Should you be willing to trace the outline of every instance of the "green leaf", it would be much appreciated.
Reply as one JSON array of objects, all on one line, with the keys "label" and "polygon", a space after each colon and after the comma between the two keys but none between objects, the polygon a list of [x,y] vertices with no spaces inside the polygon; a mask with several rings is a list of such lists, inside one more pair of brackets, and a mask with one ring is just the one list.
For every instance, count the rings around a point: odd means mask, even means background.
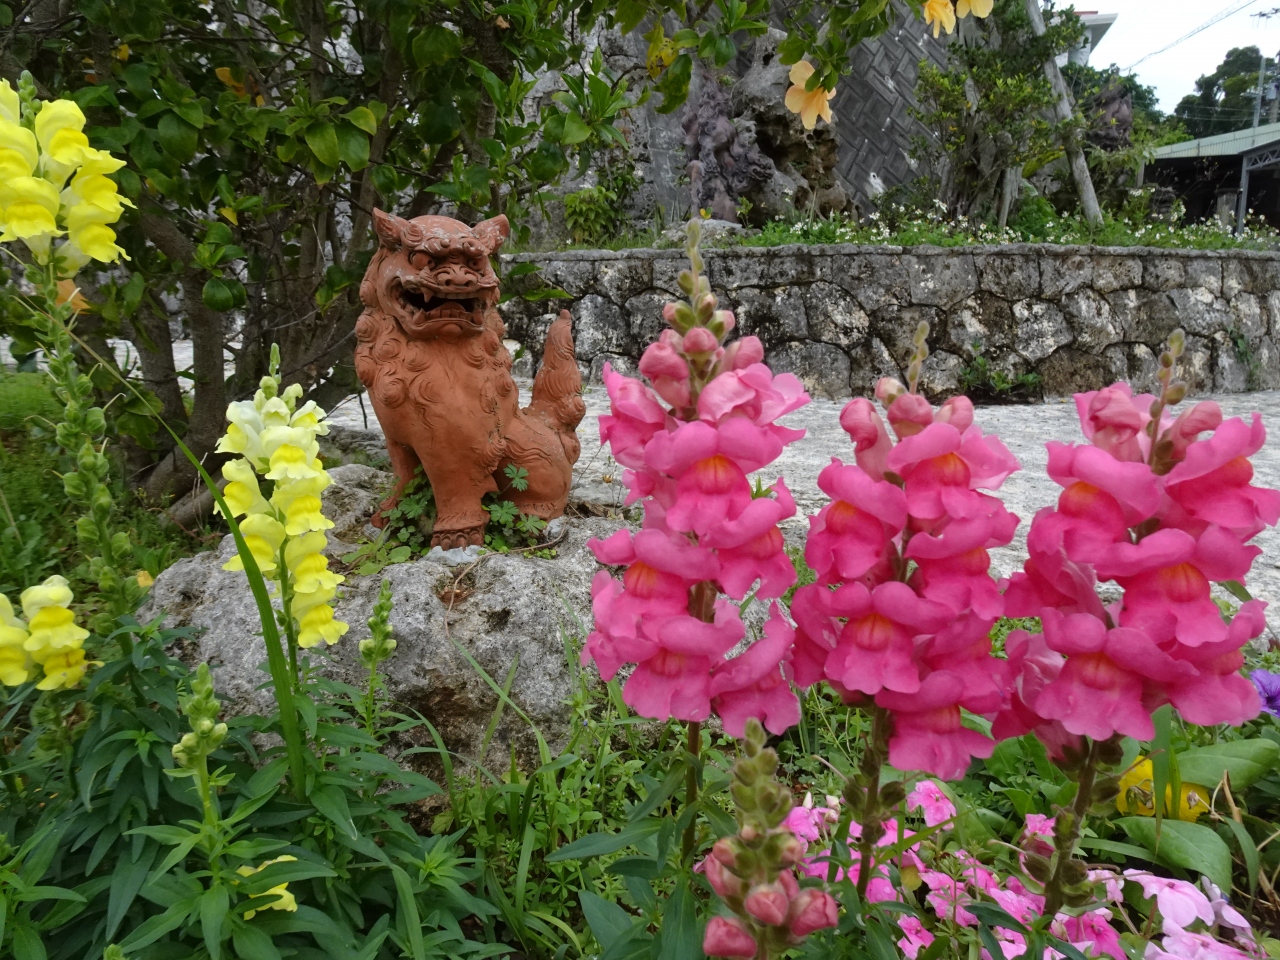
[{"label": "green leaf", "polygon": [[340,159],[338,136],[335,128],[332,123],[318,121],[310,124],[307,128],[305,134],[305,139],[308,146],[317,160],[326,167],[336,167]]},{"label": "green leaf", "polygon": [[443,144],[453,139],[461,131],[462,122],[457,110],[452,102],[441,102],[428,101],[421,110],[418,131],[423,140],[430,144]]},{"label": "green leaf", "polygon": [[109,941],[113,938],[119,926],[143,885],[154,861],[157,850],[155,844],[147,844],[136,861],[129,861],[127,857],[122,857],[112,874],[110,890],[108,900],[107,923],[104,938]]},{"label": "green leaf", "polygon": [[590,128],[577,113],[570,113],[565,116],[563,132],[561,138],[561,143],[568,145],[580,143],[590,138],[592,132]]},{"label": "green leaf", "polygon": [[315,807],[319,811],[349,836],[353,838],[358,835],[350,814],[346,798],[343,792],[340,788],[331,785],[327,785],[314,789],[310,795],[310,799]]},{"label": "green leaf", "polygon": [[579,859],[585,859],[608,854],[638,843],[656,834],[661,828],[663,821],[658,818],[650,818],[630,824],[617,833],[595,833],[578,839],[558,849],[545,858],[547,862],[555,862]]},{"label": "green leaf", "polygon": [[1117,821],[1131,837],[1172,865],[1196,871],[1206,876],[1223,890],[1231,889],[1231,854],[1226,844],[1216,832],[1207,826],[1171,819],[1164,819],[1157,839],[1156,822],[1153,818],[1139,817],[1125,817]]},{"label": "green leaf", "polygon": [[431,25],[426,27],[413,39],[412,48],[414,59],[421,68],[442,64],[457,57],[461,52],[461,38],[451,30],[439,25]]},{"label": "green leaf", "polygon": [[184,120],[197,129],[202,128],[205,124],[205,116],[198,102],[192,101],[188,101],[181,103],[171,104],[171,109]]},{"label": "green leaf", "polygon": [[587,890],[583,890],[578,893],[584,915],[593,935],[602,948],[608,949],[620,938],[629,936],[633,928],[633,918],[622,907]]},{"label": "green leaf", "polygon": [[186,163],[194,157],[199,143],[199,132],[197,128],[173,112],[166,112],[159,120],[157,126],[157,136],[164,152],[179,163]]},{"label": "green leaf", "polygon": [[229,908],[229,895],[227,889],[221,883],[217,883],[205,892],[201,898],[200,907],[201,928],[203,939],[211,960],[221,960],[222,924]]},{"label": "green leaf", "polygon": [[353,171],[363,170],[368,164],[370,147],[368,137],[364,131],[348,123],[344,123],[337,126],[337,135],[338,149],[342,160]]},{"label": "green leaf", "polygon": [[26,924],[14,926],[12,944],[14,952],[14,960],[46,960],[47,954],[44,945],[38,932]]},{"label": "green leaf", "polygon": [[241,960],[281,960],[280,955],[268,934],[251,923],[247,923],[238,926],[233,935],[233,942],[236,953]]},{"label": "green leaf", "polygon": [[1232,789],[1246,788],[1274,771],[1280,758],[1280,744],[1268,739],[1255,739],[1224,742],[1205,747],[1190,749],[1177,755],[1179,772],[1184,783],[1194,783],[1211,789],[1221,782],[1224,773],[1229,774]]},{"label": "green leaf", "polygon": [[372,137],[377,132],[378,121],[372,110],[364,106],[359,106],[343,115],[346,120]]},{"label": "green leaf", "polygon": [[389,165],[384,164],[375,168],[372,175],[374,186],[383,197],[390,197],[398,191],[398,176],[395,168]]},{"label": "green leaf", "polygon": [[661,957],[665,960],[702,960],[704,955],[701,948],[702,932],[690,886],[687,882],[678,884],[666,904],[661,933]]},{"label": "green leaf", "polygon": [[407,934],[412,960],[426,960],[422,931],[422,925],[412,885],[408,875],[400,866],[392,864],[391,869],[397,892],[401,916],[397,918],[397,926],[404,925],[403,933]]},{"label": "green leaf", "polygon": [[286,883],[321,877],[329,877],[336,876],[335,871],[326,864],[305,860],[286,860],[281,862],[273,863],[240,882],[237,889],[249,896],[259,896],[266,893],[272,888]]},{"label": "green leaf", "polygon": [[636,0],[619,0],[614,11],[614,17],[623,35],[630,32],[642,22],[648,11],[646,5]]},{"label": "green leaf", "polygon": [[1249,881],[1250,894],[1255,895],[1260,867],[1259,851],[1252,837],[1242,824],[1228,817],[1223,820],[1231,830],[1241,851],[1244,860]]},{"label": "green leaf", "polygon": [[202,289],[202,298],[204,303],[209,309],[219,312],[229,311],[235,307],[236,299],[235,293],[229,283],[222,278],[212,277],[207,281]]}]

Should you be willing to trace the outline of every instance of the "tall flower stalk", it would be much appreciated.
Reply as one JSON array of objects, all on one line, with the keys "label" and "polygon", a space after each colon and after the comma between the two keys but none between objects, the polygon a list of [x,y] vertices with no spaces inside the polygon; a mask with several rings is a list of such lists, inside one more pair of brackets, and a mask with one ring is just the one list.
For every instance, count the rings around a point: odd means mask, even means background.
[{"label": "tall flower stalk", "polygon": [[95,404],[93,383],[78,367],[70,334],[78,301],[71,278],[92,260],[111,264],[124,255],[110,226],[130,204],[108,175],[123,167],[125,162],[90,146],[83,130],[86,121],[78,105],[69,100],[39,101],[30,75],[24,72],[16,92],[6,80],[0,80],[0,243],[23,242],[26,265],[25,277],[36,295],[28,302],[29,322],[45,354],[50,382],[65,411],[54,435],[65,456],[64,488],[68,498],[84,512],[76,524],[77,539],[88,564],[87,576],[97,584],[107,604],[97,624],[104,629],[121,615],[134,611],[144,591],[128,570],[133,561],[133,549],[127,534],[112,527],[114,505],[109,486],[111,464],[105,454],[106,419],[104,410]]},{"label": "tall flower stalk", "polygon": [[[688,302],[668,304],[663,313],[669,327],[646,349],[639,367],[652,386],[604,368],[612,411],[600,421],[601,437],[626,471],[627,504],[644,503],[644,522],[638,534],[625,530],[589,545],[603,565],[626,568],[621,581],[602,570],[592,584],[595,625],[583,651],[583,663],[593,660],[607,681],[627,663],[636,664],[622,691],[625,702],[643,716],[688,722],[686,803],[691,809],[697,798],[701,723],[716,712],[731,735],[742,736],[748,717],[760,718],[767,728],[778,733],[798,722],[800,706],[782,670],[792,643],[792,629],[774,603],[763,637],[734,659],[725,657],[746,635],[737,600],[780,598],[796,580],[778,524],[795,513],[795,503],[781,478],[769,490],[753,490],[747,475],[765,467],[804,432],[778,426],[775,420],[809,401],[798,380],[788,373],[775,377],[764,363],[761,341],[749,336],[724,345],[737,323],[732,312],[718,309],[699,249],[700,225],[689,225],[687,251],[691,265],[678,278]],[[686,861],[696,850],[696,820],[691,812],[683,846]]]},{"label": "tall flower stalk", "polygon": [[[262,574],[273,583],[281,604],[280,621],[286,637],[290,668],[287,681],[295,691],[300,681],[297,660],[298,650],[336,642],[348,631],[348,624],[335,619],[332,605],[337,587],[345,578],[328,569],[326,532],[334,523],[322,514],[320,494],[333,482],[319,459],[318,437],[328,433],[324,412],[313,401],[297,406],[304,390],[296,383],[281,390],[278,348],[273,346],[269,370],[253,399],[232,403],[227,410],[228,429],[216,450],[242,455],[223,466],[223,476],[230,481],[222,492],[231,515],[240,519],[240,531]],[[226,570],[244,570],[244,559],[238,555],[223,565]],[[265,494],[259,478],[271,483]]]}]

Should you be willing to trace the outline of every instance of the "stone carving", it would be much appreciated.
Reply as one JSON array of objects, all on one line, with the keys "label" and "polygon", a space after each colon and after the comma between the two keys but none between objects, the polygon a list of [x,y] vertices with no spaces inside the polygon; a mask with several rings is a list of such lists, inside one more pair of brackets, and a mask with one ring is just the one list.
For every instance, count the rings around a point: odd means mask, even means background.
[{"label": "stone carving", "polygon": [[741,135],[733,119],[730,98],[716,75],[708,71],[702,75],[702,89],[696,106],[687,106],[682,124],[684,130],[693,209],[708,209],[714,218],[732,223],[738,223],[737,205],[743,197],[771,179],[775,172],[773,165],[754,143]]},{"label": "stone carving", "polygon": [[[503,215],[471,227],[447,217],[427,216],[406,220],[375,210],[374,222],[379,244],[361,284],[360,295],[365,308],[356,326],[355,364],[384,432],[397,484],[372,521],[380,527],[384,511],[393,508],[420,463],[430,482],[438,511],[431,543],[447,549],[481,543],[488,515],[481,503],[485,493],[497,492],[524,513],[548,520],[563,514],[579,447],[575,429],[585,413],[572,335],[572,320],[567,310],[551,325],[529,407],[520,410],[508,352],[502,342],[506,330],[497,309],[500,285],[489,260],[510,233]],[[505,471],[512,465],[527,472],[520,490]]]}]

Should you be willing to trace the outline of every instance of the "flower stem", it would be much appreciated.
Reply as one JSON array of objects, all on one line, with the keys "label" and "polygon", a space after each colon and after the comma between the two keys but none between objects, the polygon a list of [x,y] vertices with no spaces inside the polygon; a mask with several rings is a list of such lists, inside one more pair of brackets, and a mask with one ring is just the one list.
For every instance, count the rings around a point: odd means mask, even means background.
[{"label": "flower stem", "polygon": [[[686,776],[686,792],[685,801],[686,809],[692,811],[698,797],[699,790],[697,761],[700,756],[701,740],[701,722],[691,720],[688,725],[687,748],[690,758]],[[697,816],[694,812],[683,836],[682,851],[682,860],[688,860],[695,851],[697,832]]]},{"label": "flower stem", "polygon": [[1054,869],[1045,888],[1045,904],[1043,915],[1053,917],[1059,912],[1063,905],[1067,866],[1071,862],[1076,844],[1080,837],[1082,827],[1091,805],[1099,760],[1098,744],[1090,739],[1086,761],[1081,771],[1076,797],[1072,809],[1058,815],[1071,817],[1067,831],[1055,830]]},{"label": "flower stem", "polygon": [[865,897],[874,868],[873,857],[876,844],[884,834],[880,796],[880,776],[885,757],[885,746],[888,734],[888,715],[886,710],[874,707],[871,737],[862,758],[861,771],[865,791],[861,822],[862,831],[858,846],[859,858],[857,889],[860,899]]}]

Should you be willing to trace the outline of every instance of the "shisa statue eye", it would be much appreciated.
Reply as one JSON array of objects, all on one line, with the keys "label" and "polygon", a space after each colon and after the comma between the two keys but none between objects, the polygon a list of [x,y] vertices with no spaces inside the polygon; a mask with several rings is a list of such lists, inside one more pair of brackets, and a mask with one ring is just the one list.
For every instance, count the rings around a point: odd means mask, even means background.
[{"label": "shisa statue eye", "polygon": [[432,259],[430,255],[423,251],[415,251],[410,256],[410,262],[413,267],[420,270],[425,269],[432,266]]}]

